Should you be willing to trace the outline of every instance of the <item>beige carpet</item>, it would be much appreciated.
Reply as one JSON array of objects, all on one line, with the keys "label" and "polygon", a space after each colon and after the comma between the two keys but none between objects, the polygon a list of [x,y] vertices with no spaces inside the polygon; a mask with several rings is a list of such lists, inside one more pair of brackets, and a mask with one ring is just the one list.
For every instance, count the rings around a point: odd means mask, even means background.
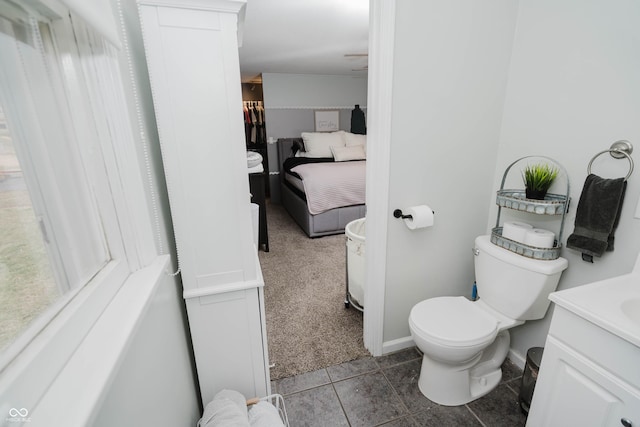
[{"label": "beige carpet", "polygon": [[344,304],[345,290],[345,234],[311,239],[306,236],[281,205],[268,204],[268,228],[270,252],[258,252],[265,280],[265,298],[267,331],[270,363],[275,365],[271,370],[272,380],[312,371],[369,355],[362,342],[362,313],[352,308],[346,309]]}]

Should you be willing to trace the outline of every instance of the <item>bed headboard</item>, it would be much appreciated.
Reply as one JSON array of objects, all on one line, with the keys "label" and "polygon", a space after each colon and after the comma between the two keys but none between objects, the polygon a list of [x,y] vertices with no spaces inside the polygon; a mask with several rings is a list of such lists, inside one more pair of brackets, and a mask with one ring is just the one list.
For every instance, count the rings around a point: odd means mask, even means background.
[{"label": "bed headboard", "polygon": [[303,146],[302,138],[280,138],[277,140],[278,158],[278,166],[282,172],[282,165],[285,160],[290,157],[293,157],[298,148]]}]

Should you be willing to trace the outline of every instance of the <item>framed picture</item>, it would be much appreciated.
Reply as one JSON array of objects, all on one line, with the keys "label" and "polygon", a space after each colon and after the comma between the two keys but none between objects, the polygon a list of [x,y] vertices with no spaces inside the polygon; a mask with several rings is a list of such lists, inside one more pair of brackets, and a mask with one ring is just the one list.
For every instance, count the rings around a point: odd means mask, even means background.
[{"label": "framed picture", "polygon": [[339,130],[339,110],[315,110],[315,132],[333,132]]}]

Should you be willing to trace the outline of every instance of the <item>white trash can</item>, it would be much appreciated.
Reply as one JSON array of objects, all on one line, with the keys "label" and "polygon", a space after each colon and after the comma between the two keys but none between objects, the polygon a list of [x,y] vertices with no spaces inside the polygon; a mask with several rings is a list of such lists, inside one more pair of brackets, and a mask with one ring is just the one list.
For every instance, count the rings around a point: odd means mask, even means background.
[{"label": "white trash can", "polygon": [[365,249],[365,218],[362,218],[349,222],[345,228],[346,240],[346,260],[347,267],[345,307],[349,307],[352,303],[355,308],[362,310],[364,302]]}]

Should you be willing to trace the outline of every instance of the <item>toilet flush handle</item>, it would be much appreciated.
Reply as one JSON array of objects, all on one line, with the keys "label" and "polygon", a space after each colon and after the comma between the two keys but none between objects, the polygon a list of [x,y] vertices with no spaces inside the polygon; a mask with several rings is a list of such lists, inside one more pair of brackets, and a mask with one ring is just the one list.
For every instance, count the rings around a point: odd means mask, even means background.
[{"label": "toilet flush handle", "polygon": [[478,256],[480,253],[480,252],[477,248],[473,247],[475,248],[472,248],[472,253],[473,251],[474,256]]}]

